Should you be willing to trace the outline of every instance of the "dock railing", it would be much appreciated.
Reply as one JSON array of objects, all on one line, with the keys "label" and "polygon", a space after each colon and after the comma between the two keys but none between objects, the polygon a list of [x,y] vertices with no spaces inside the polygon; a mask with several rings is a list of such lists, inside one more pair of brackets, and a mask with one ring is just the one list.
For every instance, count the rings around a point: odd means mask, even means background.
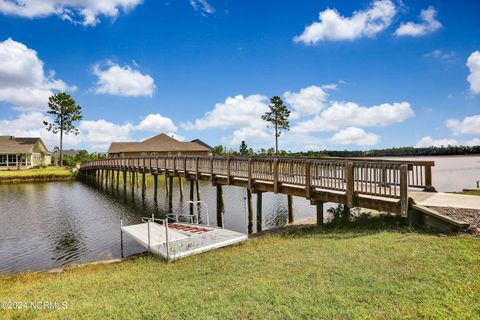
[{"label": "dock railing", "polygon": [[341,192],[347,194],[348,204],[353,204],[353,197],[359,194],[398,199],[402,202],[402,214],[406,214],[408,203],[408,189],[422,189],[428,191],[435,191],[432,182],[432,173],[433,161],[406,161],[373,159],[311,158],[224,157],[162,156],[155,157],[136,157],[101,159],[86,162],[81,165],[81,170],[104,169],[145,172],[156,174],[172,175],[214,181],[218,178],[224,178],[229,186],[235,180],[247,181],[247,187],[253,189],[255,183],[272,184],[274,192],[278,193],[282,186],[291,186],[305,189],[306,198],[310,198],[312,192],[324,191]]}]

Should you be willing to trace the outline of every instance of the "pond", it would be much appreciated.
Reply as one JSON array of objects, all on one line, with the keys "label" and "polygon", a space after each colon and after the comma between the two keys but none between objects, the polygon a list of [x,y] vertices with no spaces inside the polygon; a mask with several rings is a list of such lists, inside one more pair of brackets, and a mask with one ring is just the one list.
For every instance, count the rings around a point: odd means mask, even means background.
[{"label": "pond", "polygon": [[[161,218],[170,210],[164,182],[159,181],[158,201],[154,200],[151,180],[148,186],[145,198],[141,199],[141,189],[136,189],[133,196],[129,187],[125,194],[123,188],[100,188],[94,185],[76,181],[64,182],[10,184],[0,184],[0,273],[5,273],[30,270],[42,270],[74,264],[120,257],[120,218],[127,224],[140,223],[142,217],[154,215]],[[225,212],[224,219],[226,228],[245,233],[247,229],[245,216],[245,189],[237,187],[224,187]],[[265,193],[263,197],[263,225],[265,229],[281,226],[287,223],[287,196]],[[207,183],[200,183],[200,199],[205,201],[210,209],[209,215],[211,224],[216,224],[216,189]],[[294,211],[296,221],[315,216],[315,208],[305,199],[294,197]],[[185,203],[189,189],[186,182],[183,186],[184,198],[180,197],[178,181],[174,180],[172,213],[188,212],[188,207]],[[143,248],[127,237],[124,237],[124,255],[130,255],[143,252]],[[201,216],[204,222],[206,213],[202,209]],[[252,202],[255,210],[255,194]]]},{"label": "pond", "polygon": [[[120,218],[127,224],[140,223],[142,217],[154,215],[161,219],[170,210],[164,180],[159,181],[158,200],[154,200],[151,180],[149,180],[146,197],[142,199],[140,189],[136,189],[133,196],[129,187],[125,193],[123,187],[115,188],[107,188],[81,182],[56,182],[46,183],[0,184],[0,273],[5,273],[30,270],[41,270],[75,264],[120,257]],[[458,191],[464,188],[473,188],[480,177],[480,156],[475,156],[463,157],[416,157],[408,159],[436,161],[436,165],[433,169],[433,185],[440,191]],[[228,185],[224,190],[225,212],[225,227],[237,231],[246,233],[245,189]],[[265,193],[263,197],[263,219],[262,224],[264,229],[278,227],[287,223],[287,196]],[[200,183],[200,199],[205,201],[210,209],[209,216],[212,224],[216,224],[216,189],[208,183]],[[306,199],[293,197],[295,221],[306,219],[315,216],[315,209]],[[176,178],[173,190],[172,213],[188,212],[188,207],[185,203],[189,189],[187,184],[183,185],[183,200],[180,196],[178,181]],[[144,252],[143,248],[127,237],[124,237],[124,254],[129,255]],[[256,223],[255,210],[256,196],[254,194],[252,202],[254,210],[254,232]],[[200,214],[204,222],[206,213],[204,209]],[[326,204],[326,210],[334,204]]]}]

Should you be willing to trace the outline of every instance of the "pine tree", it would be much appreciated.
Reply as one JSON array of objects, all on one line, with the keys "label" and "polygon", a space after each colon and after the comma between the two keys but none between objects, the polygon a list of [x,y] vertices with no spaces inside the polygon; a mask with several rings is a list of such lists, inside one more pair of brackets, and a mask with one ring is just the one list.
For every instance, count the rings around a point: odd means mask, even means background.
[{"label": "pine tree", "polygon": [[262,120],[266,121],[269,123],[268,127],[275,127],[275,154],[279,155],[278,154],[278,139],[280,136],[282,130],[289,130],[290,128],[289,121],[290,111],[284,104],[282,99],[278,96],[274,96],[271,100],[269,105],[270,111],[262,115]]}]

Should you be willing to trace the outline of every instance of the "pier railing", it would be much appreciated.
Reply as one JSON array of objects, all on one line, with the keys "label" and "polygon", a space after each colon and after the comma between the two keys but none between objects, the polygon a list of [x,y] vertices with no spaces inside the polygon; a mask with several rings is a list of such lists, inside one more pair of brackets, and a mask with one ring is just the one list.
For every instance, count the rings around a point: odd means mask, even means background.
[{"label": "pier railing", "polygon": [[278,193],[281,187],[289,186],[304,189],[306,197],[310,198],[312,192],[340,192],[345,194],[349,203],[353,203],[353,198],[358,195],[365,195],[388,198],[399,199],[402,204],[402,214],[408,206],[408,188],[433,190],[431,169],[435,162],[425,161],[394,161],[370,159],[348,159],[334,158],[330,159],[304,158],[231,157],[158,156],[160,157],[134,157],[105,159],[89,161],[81,165],[81,170],[108,169],[181,176],[197,179],[207,179],[213,182],[219,179],[224,179],[229,185],[236,181],[245,181],[248,187],[253,189],[255,184],[261,183],[273,185],[273,191]]}]

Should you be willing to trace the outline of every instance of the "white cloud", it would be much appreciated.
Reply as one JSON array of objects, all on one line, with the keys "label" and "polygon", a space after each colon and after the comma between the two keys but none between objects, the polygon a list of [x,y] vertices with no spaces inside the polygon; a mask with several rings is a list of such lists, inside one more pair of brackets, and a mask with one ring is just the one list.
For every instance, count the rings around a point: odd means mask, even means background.
[{"label": "white cloud", "polygon": [[190,0],[190,3],[194,10],[199,11],[205,16],[207,14],[211,14],[215,13],[215,9],[205,0]]},{"label": "white cloud", "polygon": [[250,141],[254,142],[257,146],[268,141],[273,141],[273,135],[270,135],[265,129],[259,128],[255,128],[245,127],[234,131],[231,137],[227,137],[222,140],[231,145],[239,145],[242,141],[246,141],[248,145]]},{"label": "white cloud", "polygon": [[458,145],[458,141],[454,139],[434,139],[429,136],[425,136],[427,137],[423,137],[417,142],[416,147],[420,148],[431,147],[431,146],[438,147],[446,146],[453,145],[451,146]]},{"label": "white cloud", "polygon": [[152,96],[155,88],[154,79],[149,75],[143,74],[136,70],[134,70],[129,66],[121,66],[109,62],[106,69],[104,69],[99,65],[94,65],[94,73],[98,78],[97,86],[95,89],[96,93],[101,94],[105,94],[136,97],[141,96]]},{"label": "white cloud", "polygon": [[74,91],[76,87],[69,87],[64,81],[55,79],[55,75],[52,70],[49,75],[45,74],[43,61],[38,58],[37,52],[20,43],[10,39],[0,42],[0,101],[13,105],[15,109],[24,111],[29,110],[46,110],[48,99],[55,91]]},{"label": "white cloud", "polygon": [[446,127],[452,130],[455,135],[468,134],[480,134],[480,115],[476,115],[472,116],[466,117],[462,120],[454,119],[450,119],[446,121]]},{"label": "white cloud", "polygon": [[182,128],[189,130],[203,130],[211,128],[222,128],[220,129],[232,128],[253,127],[251,128],[265,127],[265,124],[261,117],[268,110],[268,105],[269,101],[267,97],[262,95],[257,94],[244,97],[243,95],[238,95],[234,97],[229,97],[222,103],[217,103],[212,110],[206,113],[203,118],[195,120],[192,124],[192,122],[183,123]]},{"label": "white cloud", "polygon": [[[51,151],[55,145],[59,145],[59,136],[47,131],[43,123],[44,119],[50,121],[53,119],[40,112],[28,112],[24,113],[21,113],[17,118],[8,120],[0,120],[0,135],[8,135],[20,137],[41,137]],[[65,147],[72,147],[77,145],[81,142],[79,136],[71,135],[66,135],[63,142]]]},{"label": "white cloud", "polygon": [[416,37],[421,36],[432,33],[441,28],[442,24],[436,19],[437,12],[433,6],[431,6],[426,9],[421,11],[420,18],[423,21],[420,23],[416,23],[412,22],[402,23],[395,32],[395,36],[412,36]]},{"label": "white cloud", "polygon": [[[300,116],[303,114],[316,114],[320,111],[325,107],[325,103],[328,97],[328,93],[320,87],[313,85],[302,89],[298,92],[293,92],[287,91],[284,93],[284,97],[287,103],[289,103],[293,108]],[[328,85],[327,89],[333,89],[332,85]]]},{"label": "white cloud", "polygon": [[[61,19],[83,24],[85,26],[95,26],[99,21],[99,16],[104,16],[114,19],[119,16],[120,11],[128,11],[134,8],[142,2],[142,0],[0,0],[0,12],[4,14],[29,18],[41,18],[53,15],[60,17]],[[82,21],[77,21],[79,17]]]},{"label": "white cloud", "polygon": [[455,139],[434,139],[429,136],[425,136],[427,137],[423,137],[417,142],[416,147],[438,147],[457,146],[461,145],[464,146],[479,146],[480,144],[480,139],[476,138],[466,141],[458,141]]},{"label": "white cloud", "polygon": [[336,133],[334,135],[331,139],[331,142],[336,144],[349,145],[370,146],[378,143],[380,139],[378,135],[371,133],[366,133],[363,129],[355,127],[350,127],[343,129]]},{"label": "white cloud", "polygon": [[128,123],[123,125],[119,125],[102,119],[103,120],[85,120],[80,123],[79,127],[80,133],[79,137],[81,137],[82,141],[88,143],[93,149],[106,151],[112,141],[128,141],[130,138],[130,134],[134,128],[134,126]]},{"label": "white cloud", "polygon": [[389,0],[377,0],[372,2],[371,6],[367,10],[354,12],[351,17],[347,17],[341,16],[337,10],[333,9],[327,9],[319,13],[319,18],[320,22],[316,22],[306,27],[302,34],[294,38],[294,42],[302,42],[308,45],[315,44],[322,41],[335,41],[352,40],[363,37],[373,37],[378,33],[389,27],[393,18],[396,14],[396,6]]},{"label": "white cloud", "polygon": [[453,51],[449,52],[445,52],[439,49],[437,49],[425,54],[424,53],[424,57],[431,58],[439,59],[440,60],[447,61],[451,62],[453,59],[455,55],[455,54]]},{"label": "white cloud", "polygon": [[480,51],[474,51],[469,57],[467,61],[467,66],[469,67],[470,73],[470,74],[467,79],[470,84],[470,89],[473,93],[478,94],[480,93]]},{"label": "white cloud", "polygon": [[414,112],[408,102],[395,103],[391,104],[383,104],[370,107],[364,107],[352,102],[334,102],[331,106],[312,119],[300,123],[291,130],[295,132],[308,132],[335,131],[347,127],[366,127],[385,126],[402,122],[409,118],[414,116]]},{"label": "white cloud", "polygon": [[138,130],[148,131],[165,132],[176,132],[177,128],[173,121],[169,117],[164,117],[158,113],[156,114],[150,114],[145,117],[136,128]]}]

